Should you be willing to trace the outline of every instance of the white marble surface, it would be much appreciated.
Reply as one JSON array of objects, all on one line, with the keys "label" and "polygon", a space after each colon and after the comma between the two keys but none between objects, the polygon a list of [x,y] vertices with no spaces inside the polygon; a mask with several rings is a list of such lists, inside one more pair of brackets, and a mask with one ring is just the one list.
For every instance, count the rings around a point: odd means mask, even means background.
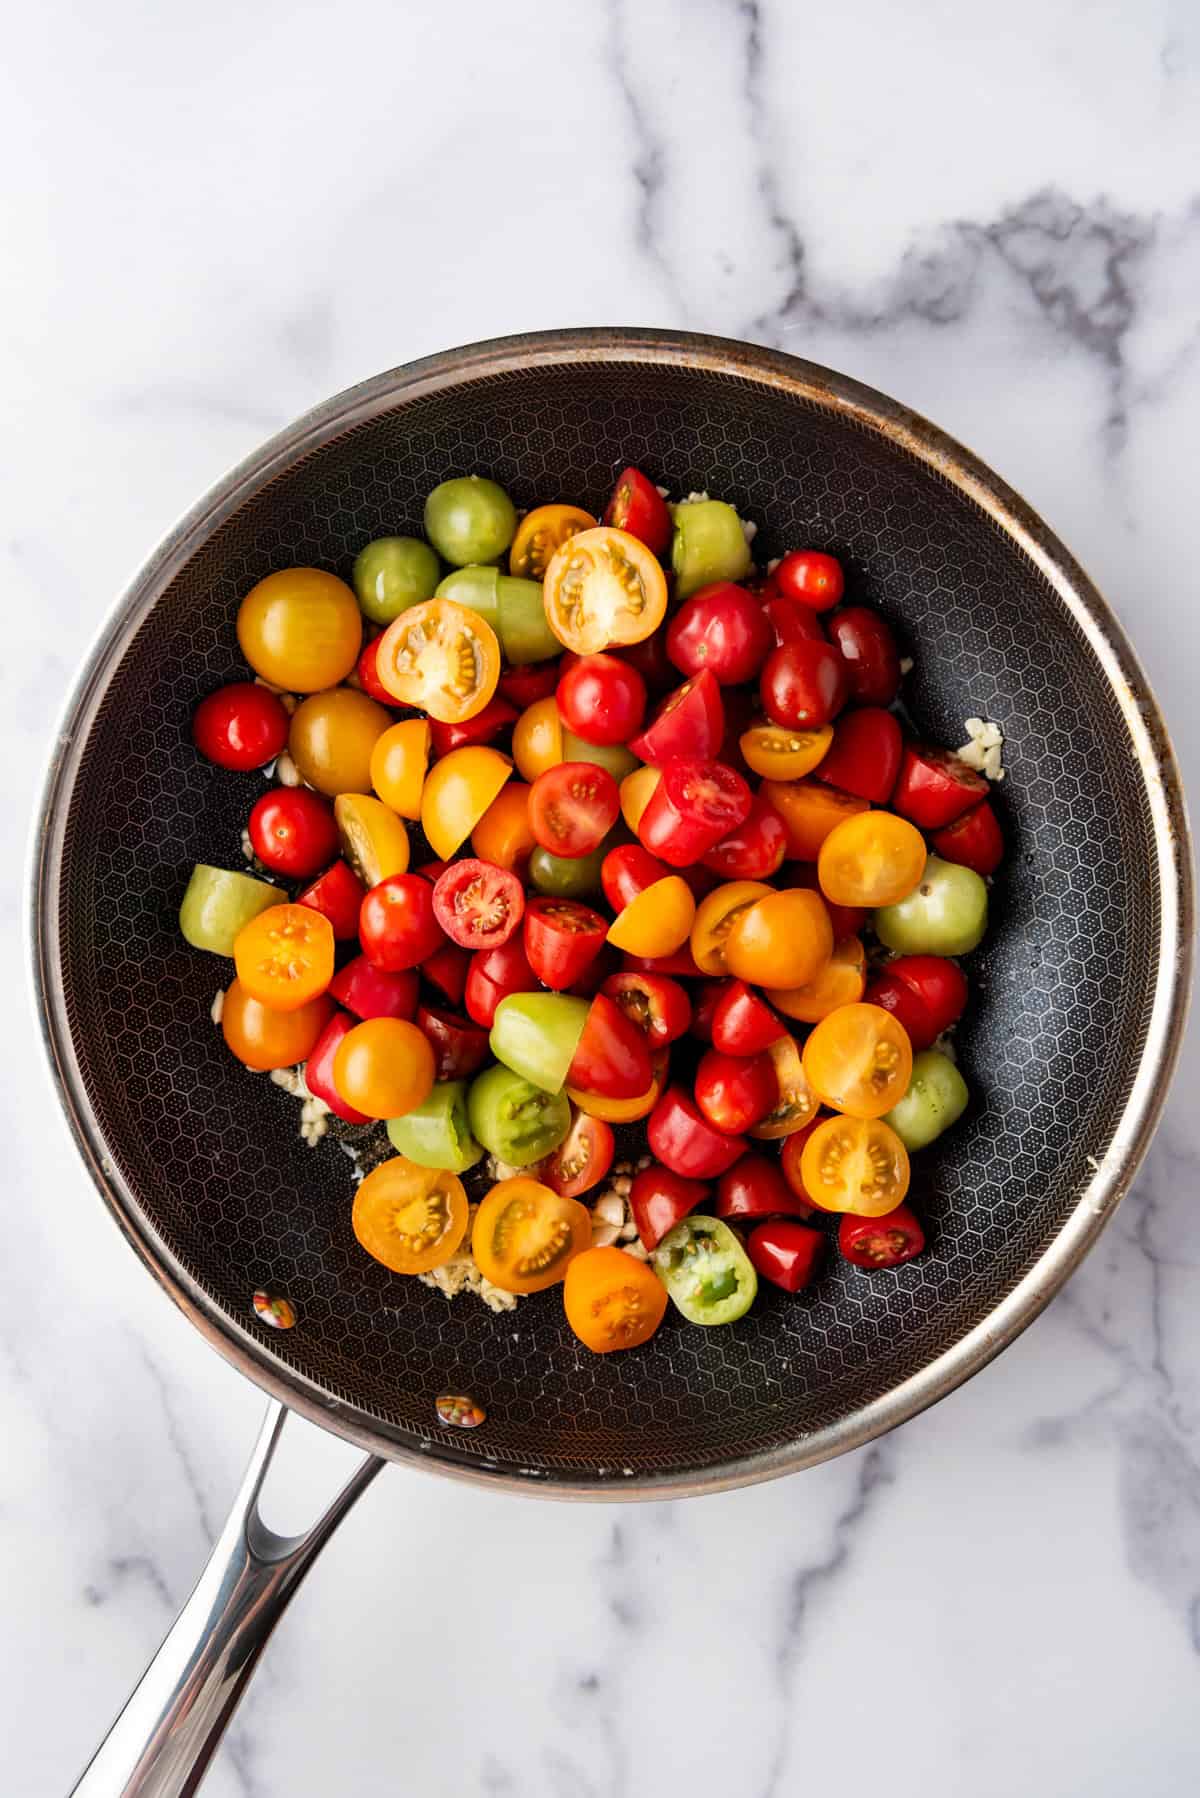
[{"label": "white marble surface", "polygon": [[[100,1210],[53,1107],[22,998],[19,864],[48,733],[74,666],[121,583],[178,513],[260,438],[324,395],[390,364],[460,341],[549,324],[627,322],[712,329],[800,350],[892,391],[961,436],[1029,496],[1082,557],[1130,627],[1168,712],[1188,774],[1200,773],[1195,525],[1200,438],[1200,15],[1190,0],[1010,0],[1006,7],[659,0],[549,5],[216,0],[207,7],[47,0],[8,18],[0,92],[4,225],[0,288],[3,442],[0,942],[11,1006],[0,1049],[7,1228],[0,1263],[0,1785],[15,1798],[64,1792],[188,1590],[233,1487],[262,1405],[157,1294]],[[880,1445],[787,1482],[702,1502],[618,1511],[491,1497],[389,1470],[335,1539],[283,1626],[205,1788],[212,1798],[629,1797],[687,1789],[702,1798],[886,1790],[893,1798],[1182,1797],[1200,1786],[1200,1150],[1194,1046],[1137,1189],[1082,1272],[1039,1323],[970,1386]],[[297,1455],[297,1489],[317,1490],[346,1452],[312,1433]]]}]

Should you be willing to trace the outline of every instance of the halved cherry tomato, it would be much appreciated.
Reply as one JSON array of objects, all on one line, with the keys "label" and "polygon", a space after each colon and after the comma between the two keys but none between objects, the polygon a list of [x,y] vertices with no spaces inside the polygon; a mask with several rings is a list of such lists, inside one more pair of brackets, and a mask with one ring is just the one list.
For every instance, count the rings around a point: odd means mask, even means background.
[{"label": "halved cherry tomato", "polygon": [[407,830],[400,817],[380,800],[370,795],[346,793],[338,796],[334,804],[334,814],[343,855],[350,867],[368,890],[387,878],[408,871],[410,848]]},{"label": "halved cherry tomato", "polygon": [[498,694],[494,695],[483,708],[469,718],[458,722],[443,722],[435,719],[430,726],[433,751],[440,758],[455,749],[472,745],[490,743],[515,723],[518,716],[518,710]]},{"label": "halved cherry tomato", "polygon": [[989,796],[990,788],[987,779],[952,752],[916,744],[907,744],[904,749],[899,773],[892,799],[892,809],[924,831],[940,831]]},{"label": "halved cherry tomato", "polygon": [[422,794],[421,825],[429,842],[438,857],[449,860],[468,838],[511,775],[512,765],[508,758],[492,747],[468,746],[451,752],[436,762],[427,776]]},{"label": "halved cherry tomato", "polygon": [[720,762],[678,758],[668,763],[639,820],[638,836],[644,847],[677,868],[700,860],[704,854],[747,819],[753,798],[743,778]]},{"label": "halved cherry tomato", "polygon": [[819,1123],[806,1142],[801,1157],[801,1176],[805,1190],[821,1209],[878,1218],[893,1210],[906,1197],[911,1169],[907,1152],[898,1135],[880,1118],[842,1117],[831,1118]]},{"label": "halved cherry tomato", "polygon": [[844,592],[844,575],[840,564],[832,555],[812,550],[797,550],[786,553],[773,570],[772,578],[780,593],[819,612],[827,611],[837,604]]},{"label": "halved cherry tomato", "polygon": [[378,1017],[358,1023],[344,1036],[335,1053],[332,1070],[334,1087],[344,1103],[374,1119],[388,1119],[402,1115],[424,1102],[435,1083],[435,1060],[431,1046],[416,1024],[400,1018]]},{"label": "halved cherry tomato", "polygon": [[704,980],[695,997],[690,1035],[700,1041],[712,1044],[715,1015],[720,1002],[724,995],[734,983],[729,977],[717,977]]},{"label": "halved cherry tomato", "polygon": [[921,1051],[931,1047],[942,1033],[954,1026],[964,1011],[968,995],[967,979],[956,963],[941,956],[913,955],[898,958],[886,964],[867,989],[866,1002],[880,1006],[892,1014],[906,1031],[914,1050]]},{"label": "halved cherry tomato", "polygon": [[733,920],[725,942],[725,966],[732,975],[755,984],[787,987],[803,985],[815,979],[830,957],[833,947],[833,932],[822,897],[807,890],[794,888],[767,893]]},{"label": "halved cherry tomato", "polygon": [[689,1179],[711,1179],[722,1173],[747,1150],[744,1136],[724,1133],[706,1120],[693,1100],[681,1086],[671,1086],[659,1099],[650,1116],[647,1127],[647,1137],[651,1153],[670,1170]]},{"label": "halved cherry tomato", "polygon": [[692,1020],[692,1007],[685,991],[676,981],[665,976],[632,972],[621,972],[608,976],[601,990],[643,1032],[651,1051],[663,1048],[686,1033]]},{"label": "halved cherry tomato", "polygon": [[369,1122],[365,1114],[346,1104],[338,1092],[333,1080],[333,1063],[336,1052],[345,1036],[354,1026],[354,1021],[341,1012],[336,1012],[329,1020],[305,1061],[304,1081],[310,1093],[325,1104],[343,1121],[357,1125]]},{"label": "halved cherry tomato", "polygon": [[879,805],[887,804],[899,771],[902,748],[902,735],[899,723],[892,713],[878,707],[861,707],[843,714],[834,728],[833,743],[816,771],[816,778]]},{"label": "halved cherry tomato", "polygon": [[823,1118],[818,1112],[800,1129],[787,1136],[783,1142],[780,1157],[780,1165],[783,1175],[795,1197],[806,1207],[810,1214],[814,1208],[825,1209],[819,1200],[809,1193],[804,1184],[802,1172],[802,1158],[804,1145]]},{"label": "halved cherry tomato", "polygon": [[243,926],[234,943],[234,958],[238,978],[247,995],[278,1011],[294,1011],[327,990],[334,971],[334,934],[328,919],[308,906],[289,904],[270,907]]},{"label": "halved cherry tomato", "polygon": [[807,1287],[814,1278],[824,1253],[825,1239],[822,1233],[792,1219],[781,1219],[759,1225],[753,1230],[746,1243],[746,1251],[757,1272],[783,1290],[793,1293]]},{"label": "halved cherry tomato", "polygon": [[787,730],[775,724],[760,724],[742,733],[739,742],[740,752],[749,769],[766,779],[776,781],[798,780],[818,766],[833,741],[833,727],[828,724],[813,730]]},{"label": "halved cherry tomato", "polygon": [[521,713],[543,699],[554,696],[560,675],[560,662],[557,656],[544,661],[509,666],[501,672],[498,689],[503,697]]},{"label": "halved cherry tomato", "polygon": [[433,898],[435,918],[451,941],[466,949],[492,949],[507,941],[519,927],[524,911],[524,893],[520,882],[512,872],[476,858],[464,858],[450,864],[434,885]]},{"label": "halved cherry tomato", "polygon": [[306,788],[277,787],[261,795],[250,812],[247,829],[254,852],[264,867],[291,880],[308,879],[331,860],[338,848],[338,834],[332,807],[316,793]]},{"label": "halved cherry tomato", "polygon": [[471,844],[478,858],[503,868],[522,872],[537,844],[529,820],[529,786],[522,782],[509,780],[477,822],[471,834]]},{"label": "halved cherry tomato", "polygon": [[859,938],[851,937],[835,943],[830,959],[811,982],[792,988],[766,987],[766,997],[779,1012],[797,1021],[816,1023],[840,1006],[861,1001],[866,987],[866,954]]},{"label": "halved cherry tomato", "polygon": [[[869,913],[866,907],[835,904],[822,894],[831,920],[835,942],[860,934],[867,920]],[[821,892],[816,863],[796,863],[784,870],[784,885],[805,889]]]},{"label": "halved cherry tomato", "polygon": [[650,799],[661,780],[661,772],[655,767],[641,767],[629,774],[619,784],[619,794],[622,816],[629,829],[636,834],[642,816]]},{"label": "halved cherry tomato", "polygon": [[985,800],[949,826],[935,833],[932,838],[932,847],[943,860],[969,867],[985,878],[994,873],[1003,860],[1005,847],[1003,835],[992,806]]},{"label": "halved cherry tomato", "polygon": [[364,955],[358,955],[334,975],[329,988],[330,996],[361,1020],[383,1016],[413,1019],[417,1006],[418,984],[416,973],[410,969],[397,972],[390,972],[374,967]]},{"label": "halved cherry tomato", "polygon": [[378,635],[366,641],[363,646],[351,680],[356,681],[359,687],[367,696],[388,707],[393,707],[396,703],[392,696],[379,679],[377,666],[380,640]]},{"label": "halved cherry tomato", "polygon": [[473,1020],[482,1027],[489,1029],[494,1021],[495,1009],[502,999],[514,993],[535,991],[538,982],[526,956],[522,937],[516,936],[497,949],[480,952],[473,956],[468,971],[464,997],[466,1010]]},{"label": "halved cherry tomato", "polygon": [[668,695],[661,702],[649,726],[628,742],[632,753],[651,766],[661,768],[674,757],[703,760],[717,756],[725,734],[725,714],[721,689],[711,670],[704,669]]},{"label": "halved cherry tomato", "polygon": [[771,894],[773,890],[764,883],[753,881],[732,881],[719,886],[698,904],[690,938],[691,953],[698,968],[703,974],[720,975],[727,973],[726,950],[728,936],[736,920],[760,899]]},{"label": "halved cherry tomato", "polygon": [[833,1109],[857,1118],[879,1118],[901,1098],[909,1085],[912,1069],[912,1043],[900,1023],[883,1008],[865,1003],[851,1003],[838,1008],[815,1025],[805,1044],[803,1059],[806,1076],[820,1100]]},{"label": "halved cherry tomato", "polygon": [[312,694],[299,705],[290,721],[288,751],[303,780],[326,796],[367,792],[371,784],[371,760],[375,745],[392,723],[392,713],[364,693],[344,686]]},{"label": "halved cherry tomato", "polygon": [[595,1187],[609,1172],[615,1153],[615,1139],[610,1124],[574,1109],[570,1130],[561,1144],[539,1167],[538,1171],[543,1181],[561,1197],[576,1198]]},{"label": "halved cherry tomato", "polygon": [[225,992],[220,1025],[225,1042],[235,1057],[247,1067],[260,1071],[289,1067],[307,1059],[335,1010],[324,994],[288,1011],[275,1010],[251,995],[236,977]]},{"label": "halved cherry tomato", "polygon": [[296,904],[309,906],[327,918],[337,941],[353,940],[357,935],[361,902],[366,890],[364,885],[343,860],[338,859],[313,882],[297,895]]},{"label": "halved cherry tomato", "polygon": [[659,880],[632,899],[620,912],[608,932],[608,941],[617,948],[640,957],[654,959],[674,953],[688,941],[696,911],[696,904],[689,886],[679,875],[671,874]]},{"label": "halved cherry tomato", "polygon": [[565,1083],[601,1097],[622,1100],[636,1099],[646,1091],[652,1076],[650,1054],[644,1034],[607,995],[598,992],[591,1001],[586,1020],[568,1069]]},{"label": "halved cherry tomato", "polygon": [[732,581],[716,581],[696,591],[678,608],[667,627],[666,642],[669,658],[685,676],[694,676],[707,668],[722,686],[742,684],[754,679],[773,645],[773,632],[757,597]]},{"label": "halved cherry tomato", "polygon": [[711,1038],[714,1048],[727,1055],[750,1056],[758,1054],[787,1033],[785,1026],[758,992],[741,979],[731,979],[723,983],[711,1015]]},{"label": "halved cherry tomato", "polygon": [[803,862],[815,862],[825,837],[845,819],[868,810],[868,802],[825,786],[813,779],[782,782],[765,779],[760,791],[783,819],[788,832],[788,857]]},{"label": "halved cherry tomato", "polygon": [[716,1215],[727,1221],[749,1223],[776,1216],[805,1217],[812,1215],[812,1206],[794,1193],[782,1174],[776,1161],[758,1153],[751,1153],[744,1156],[720,1177],[717,1187]]},{"label": "halved cherry tomato", "polygon": [[629,1197],[632,1216],[642,1243],[647,1250],[652,1250],[673,1227],[710,1196],[710,1187],[704,1182],[686,1178],[664,1167],[653,1166],[635,1174]]},{"label": "halved cherry tomato", "polygon": [[563,674],[556,691],[556,701],[562,722],[587,743],[599,745],[625,744],[641,729],[646,704],[646,687],[641,675],[626,661],[610,654],[599,653],[577,658]]},{"label": "halved cherry tomato", "polygon": [[363,900],[360,912],[359,934],[364,952],[375,967],[394,973],[417,967],[446,941],[434,911],[433,888],[428,880],[419,875],[405,873],[392,876],[372,888]]},{"label": "halved cherry tomato", "polygon": [[532,783],[543,773],[563,762],[562,722],[555,695],[551,694],[532,703],[520,715],[514,729],[512,744],[513,757],[523,780]]},{"label": "halved cherry tomato", "polygon": [[558,992],[574,984],[602,947],[607,933],[607,922],[600,913],[577,902],[550,898],[540,898],[529,901],[525,913],[523,943],[530,967],[543,984]]},{"label": "halved cherry tomato", "polygon": [[670,545],[673,528],[672,518],[666,502],[654,484],[635,467],[629,466],[620,474],[604,514],[604,523],[639,539],[658,557],[663,556]]},{"label": "halved cherry tomato", "polygon": [[596,526],[596,519],[581,508],[574,505],[555,503],[539,506],[526,513],[518,524],[509,552],[510,573],[517,577],[541,581],[554,554],[571,536]]},{"label": "halved cherry tomato", "polygon": [[471,956],[466,949],[452,942],[446,942],[421,964],[421,975],[434,986],[451,1005],[458,1006],[463,1000]]},{"label": "halved cherry tomato", "polygon": [[788,835],[786,827],[777,812],[761,794],[755,794],[747,818],[704,856],[704,865],[725,878],[766,880],[780,869],[786,854]]},{"label": "halved cherry tomato", "polygon": [[591,762],[563,762],[535,778],[529,796],[529,823],[537,842],[551,853],[573,860],[597,850],[620,814],[620,798],[616,781],[608,770]]},{"label": "halved cherry tomato", "polygon": [[919,831],[907,820],[885,811],[872,810],[844,820],[827,835],[818,854],[818,876],[822,893],[835,903],[872,908],[898,903],[919,887],[927,858],[926,844]]},{"label": "halved cherry tomato", "polygon": [[639,539],[625,531],[602,525],[573,535],[554,555],[544,575],[544,595],[547,619],[554,634],[567,648],[585,656],[615,645],[636,643],[650,636],[663,621],[667,598],[665,574],[654,556]]},{"label": "halved cherry tomato", "polygon": [[700,1059],[694,1082],[695,1102],[704,1118],[716,1128],[729,1135],[744,1131],[761,1122],[774,1107],[777,1097],[777,1086],[773,1062],[766,1052],[749,1057],[728,1055],[710,1048]]},{"label": "halved cherry tomato", "polygon": [[415,1274],[431,1270],[452,1257],[465,1238],[470,1212],[463,1184],[452,1172],[421,1167],[400,1155],[383,1162],[363,1179],[356,1192],[352,1212],[352,1226],[359,1244],[376,1260],[397,1274]]},{"label": "halved cherry tomato", "polygon": [[918,1219],[907,1205],[902,1204],[881,1217],[844,1216],[839,1226],[838,1247],[844,1258],[860,1268],[876,1270],[898,1267],[921,1253],[925,1246],[925,1235]]},{"label": "halved cherry tomato", "polygon": [[591,1220],[589,1212],[575,1199],[560,1196],[548,1186],[528,1176],[519,1176],[496,1183],[478,1208],[472,1234],[472,1254],[484,1277],[503,1290],[523,1294],[544,1290],[564,1279],[570,1261],[591,1245]]},{"label": "halved cherry tomato", "polygon": [[651,1056],[651,1080],[646,1092],[634,1099],[619,1100],[588,1092],[568,1084],[564,1089],[572,1103],[590,1116],[615,1124],[628,1123],[644,1118],[655,1108],[664,1087],[669,1067],[669,1051],[663,1050]]},{"label": "halved cherry tomato", "polygon": [[478,1071],[490,1057],[488,1031],[440,1006],[420,1005],[416,1015],[416,1024],[432,1050],[434,1059],[434,1077],[436,1081],[466,1079]]},{"label": "halved cherry tomato", "polygon": [[819,1108],[819,1101],[806,1075],[799,1046],[792,1036],[784,1035],[774,1040],[764,1052],[772,1061],[776,1077],[777,1097],[771,1112],[748,1133],[757,1140],[776,1140],[804,1129],[815,1116]]},{"label": "halved cherry tomato", "polygon": [[486,707],[497,687],[501,662],[499,643],[494,630],[480,615],[452,600],[434,598],[407,609],[388,626],[380,640],[377,664],[378,679],[397,701],[419,708],[430,718],[449,723],[471,718]]},{"label": "halved cherry tomato", "polygon": [[783,597],[774,587],[765,599],[763,610],[773,632],[776,646],[797,641],[827,641],[826,635],[819,617],[811,608],[791,598]]},{"label": "halved cherry tomato", "polygon": [[568,1324],[578,1339],[593,1352],[602,1354],[636,1347],[648,1341],[661,1325],[668,1303],[667,1290],[647,1263],[635,1260],[617,1246],[594,1246],[572,1260],[567,1270],[564,1288],[564,1304]]},{"label": "halved cherry tomato", "polygon": [[226,685],[205,698],[196,709],[192,722],[192,737],[199,752],[218,766],[235,771],[252,771],[279,755],[287,744],[290,717],[276,694],[257,682],[243,681]]},{"label": "halved cherry tomato", "polygon": [[879,612],[869,607],[849,606],[835,613],[828,621],[829,636],[842,655],[852,698],[860,704],[890,706],[899,690],[901,679],[900,656],[893,633]]},{"label": "halved cherry tomato", "polygon": [[354,668],[361,648],[362,618],[353,589],[331,574],[308,566],[278,570],[257,583],[242,600],[237,619],[237,636],[243,654],[255,672],[277,688],[298,693],[311,693],[335,686]]},{"label": "halved cherry tomato", "polygon": [[618,913],[656,883],[672,875],[672,869],[638,844],[618,844],[606,854],[601,865],[601,883],[605,897],[614,911]]}]

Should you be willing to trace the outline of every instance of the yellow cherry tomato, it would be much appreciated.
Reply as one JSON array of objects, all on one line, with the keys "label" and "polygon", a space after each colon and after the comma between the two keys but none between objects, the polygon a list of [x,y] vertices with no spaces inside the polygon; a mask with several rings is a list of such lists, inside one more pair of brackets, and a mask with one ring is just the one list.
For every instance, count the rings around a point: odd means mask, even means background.
[{"label": "yellow cherry tomato", "polygon": [[518,525],[509,553],[510,573],[515,576],[541,581],[554,554],[570,537],[597,525],[597,520],[581,508],[566,504],[548,504],[533,509],[525,515]]},{"label": "yellow cherry tomato", "polygon": [[554,694],[535,702],[523,711],[514,726],[512,744],[514,760],[523,780],[531,783],[542,773],[564,761],[562,725]]},{"label": "yellow cherry tomato", "polygon": [[894,1130],[881,1119],[835,1117],[818,1124],[804,1144],[799,1171],[805,1190],[821,1209],[870,1217],[885,1216],[904,1200],[910,1181],[910,1164],[906,1148]]},{"label": "yellow cherry tomato", "polygon": [[412,607],[398,616],[380,637],[376,667],[380,684],[400,702],[419,709],[441,722],[463,722],[483,710],[495,693],[502,664],[498,639],[490,624],[477,613],[451,600],[435,598]]},{"label": "yellow cherry tomato", "polygon": [[344,858],[369,889],[392,875],[406,872],[409,866],[410,848],[408,833],[403,821],[380,800],[369,795],[342,794],[335,800],[334,812]]},{"label": "yellow cherry tomato", "polygon": [[862,942],[856,937],[848,937],[836,942],[830,959],[811,982],[795,987],[783,988],[767,987],[764,994],[775,1010],[797,1021],[816,1023],[840,1006],[860,1001],[866,988],[866,957]]},{"label": "yellow cherry tomato", "polygon": [[815,862],[825,839],[836,826],[849,817],[869,811],[868,801],[826,785],[818,780],[801,779],[796,781],[763,781],[760,794],[783,818],[788,835],[787,859]]},{"label": "yellow cherry tomato", "polygon": [[391,713],[364,693],[343,686],[318,693],[301,702],[290,721],[288,751],[306,783],[329,796],[370,791],[373,748],[391,725]]},{"label": "yellow cherry tomato", "polygon": [[431,744],[431,728],[426,719],[407,719],[389,726],[376,740],[370,759],[370,783],[382,801],[400,816],[418,822],[421,812],[421,794],[426,775]]},{"label": "yellow cherry tomato", "polygon": [[420,1028],[407,1020],[391,1017],[376,1017],[358,1024],[346,1032],[335,1053],[332,1072],[333,1085],[345,1104],[375,1119],[399,1118],[423,1103],[433,1088],[435,1065],[432,1048]]},{"label": "yellow cherry tomato", "polygon": [[925,839],[911,822],[883,810],[872,810],[843,820],[824,839],[818,855],[818,879],[822,892],[832,903],[873,908],[899,903],[919,886],[927,858]]},{"label": "yellow cherry tomato", "polygon": [[670,954],[677,950],[689,939],[696,912],[695,898],[682,876],[671,875],[654,882],[640,893],[619,913],[608,933],[608,941],[616,948],[639,957],[656,957]]},{"label": "yellow cherry tomato", "polygon": [[472,1233],[472,1255],[485,1278],[503,1290],[523,1294],[541,1291],[563,1280],[570,1262],[591,1245],[591,1213],[575,1199],[562,1197],[530,1176],[518,1176],[496,1183],[478,1207]]},{"label": "yellow cherry tomato", "polygon": [[236,629],[242,653],[256,673],[275,686],[291,692],[310,693],[334,686],[355,668],[362,640],[362,619],[353,590],[335,576],[315,568],[299,567],[278,571],[256,584],[240,603]]},{"label": "yellow cherry tomato", "polygon": [[467,839],[497,796],[512,772],[512,765],[508,758],[493,748],[475,745],[457,749],[436,761],[426,779],[422,795],[421,824],[435,855],[441,860],[449,860]]},{"label": "yellow cherry tomato", "polygon": [[307,1059],[334,1011],[333,1002],[324,994],[290,1011],[276,1011],[248,994],[239,979],[234,978],[224,996],[221,1019],[221,1027],[225,1042],[236,1058],[249,1068],[264,1071],[293,1066]]},{"label": "yellow cherry tomato", "polygon": [[789,730],[772,723],[751,727],[739,737],[739,746],[743,759],[752,771],[769,780],[786,781],[802,778],[818,766],[833,740],[833,726],[828,725],[812,730]]},{"label": "yellow cherry tomato", "polygon": [[421,1167],[401,1155],[381,1163],[360,1182],[352,1208],[352,1227],[361,1246],[376,1260],[397,1274],[419,1274],[440,1265],[455,1255],[466,1234],[470,1210],[462,1182],[451,1172]]},{"label": "yellow cherry tomato", "polygon": [[573,534],[549,561],[544,580],[544,600],[550,629],[562,644],[579,654],[594,654],[610,646],[637,643],[651,636],[665,616],[667,597],[665,573],[651,551],[630,533],[605,525]]},{"label": "yellow cherry tomato", "polygon": [[725,956],[727,938],[735,920],[753,904],[774,891],[763,882],[743,880],[724,883],[705,896],[698,904],[690,936],[692,957],[703,974],[722,975],[728,972]]},{"label": "yellow cherry tomato", "polygon": [[234,941],[234,957],[238,980],[247,995],[274,1011],[295,1011],[326,991],[334,972],[334,937],[330,921],[312,907],[289,903],[271,907],[244,925]]},{"label": "yellow cherry tomato", "polygon": [[616,1099],[586,1092],[568,1084],[564,1089],[572,1103],[588,1116],[614,1124],[634,1122],[648,1116],[657,1103],[666,1083],[669,1066],[669,1051],[664,1049],[651,1056],[652,1080],[647,1092],[632,1099]]},{"label": "yellow cherry tomato", "polygon": [[830,957],[833,947],[833,930],[822,896],[808,889],[794,888],[769,893],[733,918],[725,942],[725,966],[730,973],[743,980],[762,985],[799,986],[815,979]]},{"label": "yellow cherry tomato", "polygon": [[661,778],[661,770],[646,766],[635,769],[620,782],[619,793],[622,815],[627,827],[636,835],[641,816]]},{"label": "yellow cherry tomato", "polygon": [[831,1109],[859,1118],[878,1118],[891,1109],[907,1091],[912,1073],[912,1050],[909,1036],[894,1016],[879,1006],[853,1002],[836,1009],[815,1025],[805,1044],[803,1060],[807,1078],[820,1099]]},{"label": "yellow cherry tomato", "polygon": [[819,1113],[819,1100],[806,1075],[799,1045],[789,1034],[772,1041],[765,1052],[772,1060],[777,1084],[777,1098],[771,1112],[747,1133],[755,1139],[773,1140],[788,1136],[804,1128]]},{"label": "yellow cherry tomato", "polygon": [[471,842],[476,856],[497,866],[510,870],[523,870],[537,844],[529,822],[529,786],[523,782],[510,780],[491,803],[471,832]]}]

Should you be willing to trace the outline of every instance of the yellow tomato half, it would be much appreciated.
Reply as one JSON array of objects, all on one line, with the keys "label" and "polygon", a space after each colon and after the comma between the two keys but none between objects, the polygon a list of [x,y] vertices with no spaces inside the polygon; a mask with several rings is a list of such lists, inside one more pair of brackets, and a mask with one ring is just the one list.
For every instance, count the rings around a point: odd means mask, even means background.
[{"label": "yellow tomato half", "polygon": [[495,631],[479,614],[449,599],[435,598],[412,607],[398,616],[380,638],[376,666],[379,683],[401,703],[417,708],[440,722],[455,723],[470,719],[483,710],[495,693],[501,666],[500,646]]},{"label": "yellow tomato half", "polygon": [[431,730],[427,719],[409,719],[390,725],[377,740],[372,751],[370,763],[370,782],[382,801],[400,816],[417,821],[421,814],[421,795],[426,775],[431,743]]},{"label": "yellow tomato half", "polygon": [[646,640],[658,628],[666,612],[667,593],[665,572],[647,546],[627,532],[605,525],[572,535],[551,560],[544,579],[544,600],[550,629],[563,645],[581,655],[596,653],[612,645],[630,644]]},{"label": "yellow tomato half", "polygon": [[542,581],[553,555],[572,536],[597,525],[597,520],[581,508],[566,504],[548,504],[531,509],[519,522],[509,553],[510,573],[515,576]]},{"label": "yellow tomato half", "polygon": [[434,763],[426,779],[422,795],[421,824],[435,855],[441,860],[449,860],[467,839],[489,808],[511,774],[512,765],[508,758],[493,748],[475,745],[454,750]]}]

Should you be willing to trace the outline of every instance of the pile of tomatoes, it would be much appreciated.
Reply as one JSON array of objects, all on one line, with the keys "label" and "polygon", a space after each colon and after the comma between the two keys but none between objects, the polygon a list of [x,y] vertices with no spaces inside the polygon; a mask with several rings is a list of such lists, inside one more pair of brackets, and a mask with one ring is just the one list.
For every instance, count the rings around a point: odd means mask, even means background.
[{"label": "pile of tomatoes", "polygon": [[[192,727],[199,751],[222,768],[288,773],[253,803],[246,830],[262,875],[198,865],[180,909],[186,939],[235,961],[220,1020],[228,1048],[251,1069],[305,1065],[306,1086],[349,1126],[384,1121],[395,1152],[359,1184],[352,1225],[363,1248],[396,1273],[426,1273],[469,1246],[485,1278],[513,1293],[563,1284],[567,1316],[579,1339],[600,1352],[646,1341],[672,1301],[690,1321],[713,1326],[743,1315],[762,1277],[793,1293],[814,1279],[827,1239],[813,1218],[836,1213],[840,1253],[866,1269],[897,1267],[925,1246],[921,1225],[906,1204],[910,1157],[962,1114],[968,1089],[938,1040],[963,1014],[968,986],[957,960],[980,942],[1003,841],[984,778],[955,756],[909,739],[893,709],[902,677],[897,642],[877,611],[843,602],[843,569],[829,554],[795,550],[759,577],[734,509],[700,494],[673,507],[632,467],[621,475],[602,523],[574,505],[544,505],[520,517],[500,486],[476,476],[444,482],[426,501],[425,538],[378,538],[356,558],[351,584],[316,568],[285,569],[258,582],[238,610],[237,639],[258,680],[229,685],[201,702]],[[618,1126],[643,1122],[651,1162],[631,1184],[636,1252],[592,1245],[587,1195],[609,1174]],[[515,1172],[492,1185],[472,1218],[462,1177],[488,1153]],[[892,959],[866,957],[867,929]]]}]

